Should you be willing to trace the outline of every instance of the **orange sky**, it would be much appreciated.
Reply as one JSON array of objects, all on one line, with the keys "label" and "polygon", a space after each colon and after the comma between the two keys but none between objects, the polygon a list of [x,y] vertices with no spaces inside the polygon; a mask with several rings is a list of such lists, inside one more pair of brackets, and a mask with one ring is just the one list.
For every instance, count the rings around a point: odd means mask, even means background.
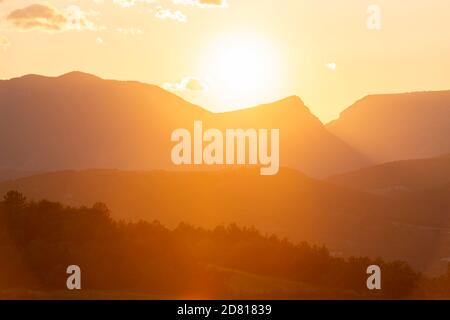
[{"label": "orange sky", "polygon": [[[59,75],[76,69],[108,78],[141,81],[160,85],[189,100],[212,110],[220,111],[267,102],[294,94],[300,96],[316,115],[326,122],[337,117],[340,111],[367,94],[427,90],[450,89],[450,1],[436,0],[380,0],[376,1],[356,0],[287,0],[278,2],[266,0],[229,0],[221,5],[221,0],[57,0],[49,1],[25,0],[0,0],[0,78],[5,79],[31,73],[49,75]],[[367,7],[375,3],[381,10],[381,30],[370,30],[367,26]]]}]

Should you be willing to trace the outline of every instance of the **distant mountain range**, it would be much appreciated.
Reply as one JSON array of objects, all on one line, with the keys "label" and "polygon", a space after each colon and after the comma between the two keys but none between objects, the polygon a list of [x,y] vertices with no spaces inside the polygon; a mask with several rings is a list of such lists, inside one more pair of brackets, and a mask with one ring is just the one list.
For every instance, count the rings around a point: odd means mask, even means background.
[{"label": "distant mountain range", "polygon": [[291,97],[274,103],[229,113],[213,114],[178,97],[156,86],[141,83],[104,80],[88,74],[74,72],[55,78],[31,75],[0,82],[0,148],[2,152],[0,159],[0,169],[34,171],[98,168],[139,169],[166,169],[171,167],[170,152],[173,144],[170,140],[171,132],[178,128],[192,128],[194,120],[203,120],[205,127],[223,128],[279,128],[281,132],[280,145],[281,165],[294,168],[313,176],[322,177],[371,164],[366,159],[340,139],[331,134],[326,128],[309,110],[298,97]]},{"label": "distant mountain range", "polygon": [[368,96],[344,111],[339,119],[325,126],[310,111],[298,97],[290,97],[277,102],[237,111],[217,114],[211,113],[180,98],[156,86],[141,83],[106,80],[84,73],[74,72],[56,78],[32,75],[0,82],[0,170],[25,171],[38,171],[97,168],[142,169],[166,169],[172,166],[170,159],[170,134],[174,129],[182,127],[191,128],[194,120],[204,120],[205,126],[220,128],[281,128],[281,165],[296,169],[314,177],[324,177],[384,162],[434,156],[450,151],[450,123],[450,91],[390,95]]},{"label": "distant mountain range", "polygon": [[436,156],[450,151],[450,116],[450,91],[388,95],[368,96],[344,111],[339,119],[325,126],[310,111],[298,97],[292,97],[273,103],[233,112],[214,114],[156,86],[135,82],[104,80],[92,75],[78,72],[74,72],[58,77],[49,77],[30,75],[0,82],[0,171],[40,171],[95,168],[142,169],[165,169],[173,167],[170,160],[170,134],[174,129],[182,127],[191,128],[194,120],[204,120],[205,127],[228,128],[279,128],[281,132],[281,165],[299,170],[313,177],[325,177],[388,161]]},{"label": "distant mountain range", "polygon": [[[205,227],[213,227],[222,223],[236,222],[242,225],[254,225],[262,231],[288,237],[296,241],[305,240],[330,247],[336,255],[367,255],[406,260],[420,270],[433,271],[450,257],[450,156],[441,156],[450,153],[450,91],[368,96],[343,112],[338,120],[325,125],[316,118],[298,97],[293,96],[273,103],[226,113],[212,113],[156,86],[141,83],[106,80],[87,74],[74,72],[56,78],[31,75],[0,82],[0,196],[10,190],[18,190],[34,200],[49,199],[72,205],[90,205],[100,201],[107,204],[115,218],[129,220],[158,220],[172,228],[182,221]],[[280,128],[280,161],[282,168],[278,175],[262,177],[256,168],[233,168],[203,167],[199,169],[172,166],[170,155],[173,144],[170,140],[171,132],[178,128],[192,129],[194,120],[202,120],[205,128]]]}]

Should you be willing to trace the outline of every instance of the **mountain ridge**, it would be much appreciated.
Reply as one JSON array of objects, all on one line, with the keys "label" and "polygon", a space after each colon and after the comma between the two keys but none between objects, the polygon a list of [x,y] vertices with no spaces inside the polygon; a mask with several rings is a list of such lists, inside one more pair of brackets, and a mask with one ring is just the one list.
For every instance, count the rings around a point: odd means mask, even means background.
[{"label": "mountain ridge", "polygon": [[342,112],[340,118],[327,124],[327,129],[341,139],[376,163],[382,163],[400,160],[427,158],[450,152],[450,122],[450,91],[427,91],[410,93],[379,95],[368,96],[358,101]]},{"label": "mountain ridge", "polygon": [[388,93],[384,93],[368,94],[357,100],[350,106],[344,109],[340,112],[339,117],[330,121],[324,124],[328,125],[327,126],[339,121],[341,117],[342,117],[351,112],[358,107],[367,100],[381,98],[398,97],[405,96],[418,95],[416,96],[431,94],[450,94],[450,90],[426,90],[424,91],[412,91],[408,92]]},{"label": "mountain ridge", "polygon": [[339,185],[370,192],[380,193],[409,192],[444,187],[450,183],[450,154],[446,154],[436,157],[423,159],[405,160],[399,160],[356,170],[351,172],[340,174],[326,179],[326,181]]},{"label": "mountain ridge", "polygon": [[[271,103],[240,110],[223,113],[212,113],[157,86],[133,81],[105,80],[85,73],[73,72],[57,77],[30,76],[0,82],[0,146],[5,152],[0,159],[0,169],[34,171],[98,168],[141,169],[165,169],[173,167],[170,158],[171,143],[170,138],[171,132],[178,128],[191,128],[194,120],[203,120],[205,127],[220,128],[280,128],[282,133],[280,144],[282,161],[281,166],[289,166],[312,176],[324,176],[369,164],[366,160],[344,142],[328,132],[323,124],[298,97],[293,96]],[[334,159],[333,163],[327,162],[330,157]],[[7,137],[15,137],[13,141]]]}]

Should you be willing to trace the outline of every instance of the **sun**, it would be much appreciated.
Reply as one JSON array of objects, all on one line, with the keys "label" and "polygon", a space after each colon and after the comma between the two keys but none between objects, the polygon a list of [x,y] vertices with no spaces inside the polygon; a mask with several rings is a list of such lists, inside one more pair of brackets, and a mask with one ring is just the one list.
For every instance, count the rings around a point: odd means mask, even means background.
[{"label": "sun", "polygon": [[228,39],[221,41],[213,51],[208,68],[208,77],[222,103],[230,108],[248,107],[252,104],[269,99],[279,85],[280,77],[280,68],[281,60],[273,46],[266,40],[255,37],[233,37]]},{"label": "sun", "polygon": [[218,74],[218,78],[227,91],[235,93],[250,94],[262,89],[268,85],[269,79],[265,76],[267,72],[267,67],[272,65],[271,57],[267,54],[267,50],[259,43],[237,43],[224,48],[219,54],[217,60]]}]

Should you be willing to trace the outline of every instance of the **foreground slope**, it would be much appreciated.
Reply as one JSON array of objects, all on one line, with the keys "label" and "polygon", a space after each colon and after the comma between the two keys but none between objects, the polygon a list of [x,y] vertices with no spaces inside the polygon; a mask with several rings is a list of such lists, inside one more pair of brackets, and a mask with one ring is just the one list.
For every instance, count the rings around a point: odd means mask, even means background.
[{"label": "foreground slope", "polygon": [[111,209],[114,219],[158,221],[172,228],[184,221],[202,227],[212,228],[221,224],[236,223],[246,226],[254,226],[266,233],[273,233],[297,241],[305,240],[318,244],[325,244],[337,255],[361,255],[406,260],[416,267],[428,271],[444,266],[443,259],[450,257],[450,218],[443,198],[430,198],[425,195],[400,199],[354,191],[309,178],[295,171],[283,169],[277,176],[261,177],[258,170],[242,169],[211,172],[128,172],[108,170],[72,171],[51,173],[0,183],[0,195],[12,190],[18,190],[29,198],[38,200],[43,198],[73,205],[91,205],[99,201],[104,202]]}]

